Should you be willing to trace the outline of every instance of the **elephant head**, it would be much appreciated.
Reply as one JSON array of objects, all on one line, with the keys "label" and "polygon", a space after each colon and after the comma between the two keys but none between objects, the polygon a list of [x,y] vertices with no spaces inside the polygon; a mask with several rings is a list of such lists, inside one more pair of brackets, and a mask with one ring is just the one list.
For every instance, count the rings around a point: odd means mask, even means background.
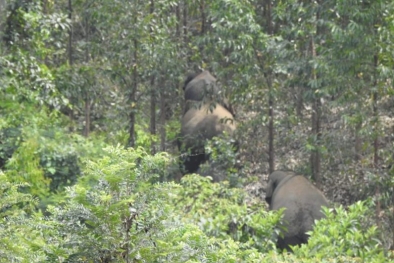
[{"label": "elephant head", "polygon": [[265,199],[269,205],[270,210],[278,210],[282,208],[285,208],[283,216],[282,235],[278,238],[277,245],[279,249],[285,249],[290,250],[289,246],[299,245],[307,242],[309,236],[305,233],[313,229],[312,228],[315,220],[322,219],[324,215],[321,210],[322,206],[328,206],[328,201],[320,190],[319,190],[303,176],[297,175],[293,172],[287,171],[276,171],[270,174],[266,190],[266,195]]},{"label": "elephant head", "polygon": [[209,140],[216,136],[219,136],[225,132],[231,136],[236,127],[233,114],[219,101],[214,101],[212,95],[220,94],[219,89],[216,84],[216,80],[207,70],[195,76],[188,76],[184,86],[186,105],[184,114],[181,121],[181,136],[179,145],[180,149],[186,156],[183,161],[183,165],[186,173],[192,173],[197,171],[201,163],[206,161],[210,158],[205,154],[204,147],[206,140]]}]

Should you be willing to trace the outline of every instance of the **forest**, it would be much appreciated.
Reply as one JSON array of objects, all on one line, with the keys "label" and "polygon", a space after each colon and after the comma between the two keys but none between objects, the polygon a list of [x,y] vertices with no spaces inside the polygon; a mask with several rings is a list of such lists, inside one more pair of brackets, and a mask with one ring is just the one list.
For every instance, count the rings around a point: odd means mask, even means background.
[{"label": "forest", "polygon": [[[0,0],[0,263],[67,262],[150,262],[339,262],[394,262],[394,1],[387,0],[94,0]],[[185,80],[189,74],[209,71],[215,79],[221,95],[231,104],[231,112],[237,124],[232,137],[220,136],[201,141],[203,150],[210,158],[195,172],[185,172],[181,164],[185,154],[180,144],[183,119],[188,105],[185,99]],[[307,243],[292,247],[292,251],[283,251],[275,245],[281,235],[284,210],[271,211],[265,199],[268,176],[277,170],[292,171],[303,176],[325,195],[330,205],[322,208],[325,218],[315,221]],[[222,105],[212,105],[211,112]]]}]

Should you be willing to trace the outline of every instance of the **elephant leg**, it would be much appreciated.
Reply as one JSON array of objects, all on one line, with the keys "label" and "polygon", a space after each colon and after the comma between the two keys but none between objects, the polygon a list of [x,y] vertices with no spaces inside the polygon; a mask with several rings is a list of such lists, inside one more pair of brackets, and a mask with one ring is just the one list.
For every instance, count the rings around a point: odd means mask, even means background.
[{"label": "elephant leg", "polygon": [[206,161],[206,157],[205,154],[194,154],[192,155],[188,155],[183,162],[183,169],[186,175],[187,174],[191,173],[195,173],[198,171],[200,164]]},{"label": "elephant leg", "polygon": [[283,237],[285,238],[279,237],[277,243],[277,247],[281,250],[285,249],[290,252],[292,251],[290,247],[291,246],[299,245],[306,242],[303,239],[297,236],[292,236],[288,237]]}]

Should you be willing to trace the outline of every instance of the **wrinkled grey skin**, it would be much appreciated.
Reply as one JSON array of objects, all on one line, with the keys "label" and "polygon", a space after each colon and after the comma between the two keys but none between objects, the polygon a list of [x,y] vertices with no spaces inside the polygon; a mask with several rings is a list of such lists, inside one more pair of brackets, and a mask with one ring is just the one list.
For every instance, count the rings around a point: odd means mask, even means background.
[{"label": "wrinkled grey skin", "polygon": [[184,173],[194,173],[198,171],[199,165],[209,159],[204,150],[205,141],[222,134],[225,132],[230,135],[235,131],[236,125],[233,114],[220,102],[214,100],[215,96],[220,95],[219,89],[216,84],[216,80],[207,70],[197,75],[190,76],[186,79],[184,88],[186,104],[184,114],[181,121],[181,131],[179,145],[180,151],[184,153],[191,153],[186,155],[183,160],[183,167]]},{"label": "wrinkled grey skin", "polygon": [[219,93],[219,90],[216,84],[216,80],[208,71],[204,71],[199,74],[191,74],[187,76],[183,89],[184,89],[184,97],[185,101],[191,100],[196,101],[203,101],[205,96],[212,96]]},{"label": "wrinkled grey skin", "polygon": [[196,105],[190,102],[194,102],[198,101],[203,103],[214,102],[214,104],[220,104],[226,109],[234,116],[234,112],[231,106],[226,98],[217,85],[216,80],[208,71],[204,71],[198,74],[189,74],[186,79],[183,87],[184,93],[184,98],[187,103],[184,112],[185,114],[191,107],[195,107]]},{"label": "wrinkled grey skin", "polygon": [[321,206],[328,206],[328,201],[320,190],[319,190],[304,177],[288,171],[274,171],[269,177],[268,184],[266,190],[266,200],[269,205],[270,210],[278,210],[282,208],[285,208],[283,219],[283,226],[288,230],[283,232],[283,237],[278,237],[277,246],[280,249],[286,249],[291,252],[289,245],[299,245],[307,242],[309,236],[305,232],[312,230],[313,225],[315,220],[321,219],[325,216],[321,211]]}]

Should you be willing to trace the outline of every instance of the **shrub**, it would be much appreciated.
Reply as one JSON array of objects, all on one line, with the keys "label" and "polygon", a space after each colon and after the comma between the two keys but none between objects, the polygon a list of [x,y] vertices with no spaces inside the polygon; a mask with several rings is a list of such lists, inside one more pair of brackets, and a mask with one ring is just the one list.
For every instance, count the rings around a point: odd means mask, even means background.
[{"label": "shrub", "polygon": [[96,161],[90,161],[86,164],[85,175],[75,186],[67,188],[68,198],[60,207],[50,206],[49,210],[52,214],[47,220],[48,225],[55,226],[45,233],[46,242],[41,249],[47,252],[48,262],[225,262],[237,262],[245,260],[262,259],[262,255],[255,249],[230,239],[216,238],[205,234],[197,225],[183,221],[181,216],[176,214],[171,202],[177,193],[186,191],[180,186],[173,183],[152,183],[164,170],[168,158],[162,153],[150,157],[142,148],[125,150],[110,147],[106,149],[106,156]]},{"label": "shrub", "polygon": [[0,262],[42,262],[45,258],[44,252],[37,249],[37,245],[43,241],[40,235],[40,231],[36,221],[26,215],[33,213],[32,212],[38,201],[29,194],[22,193],[18,192],[21,187],[26,187],[26,183],[12,183],[5,174],[0,171],[0,245]]},{"label": "shrub", "polygon": [[316,224],[312,232],[308,244],[303,245],[294,249],[294,254],[300,257],[313,257],[320,260],[323,259],[343,257],[350,257],[361,262],[387,262],[388,259],[385,257],[381,243],[378,238],[378,231],[377,227],[371,219],[371,203],[360,201],[348,207],[348,211],[343,206],[339,206],[333,209],[323,208],[326,218],[316,222]]},{"label": "shrub", "polygon": [[194,174],[184,176],[181,181],[181,188],[177,188],[178,192],[173,197],[173,201],[176,211],[185,222],[195,224],[208,235],[223,239],[231,239],[242,242],[251,247],[257,248],[261,251],[268,251],[274,248],[273,241],[278,231],[275,226],[281,218],[281,213],[267,212],[263,202],[249,198],[244,190],[239,188],[230,188],[228,182],[224,181],[220,183],[212,183],[210,178]]}]

